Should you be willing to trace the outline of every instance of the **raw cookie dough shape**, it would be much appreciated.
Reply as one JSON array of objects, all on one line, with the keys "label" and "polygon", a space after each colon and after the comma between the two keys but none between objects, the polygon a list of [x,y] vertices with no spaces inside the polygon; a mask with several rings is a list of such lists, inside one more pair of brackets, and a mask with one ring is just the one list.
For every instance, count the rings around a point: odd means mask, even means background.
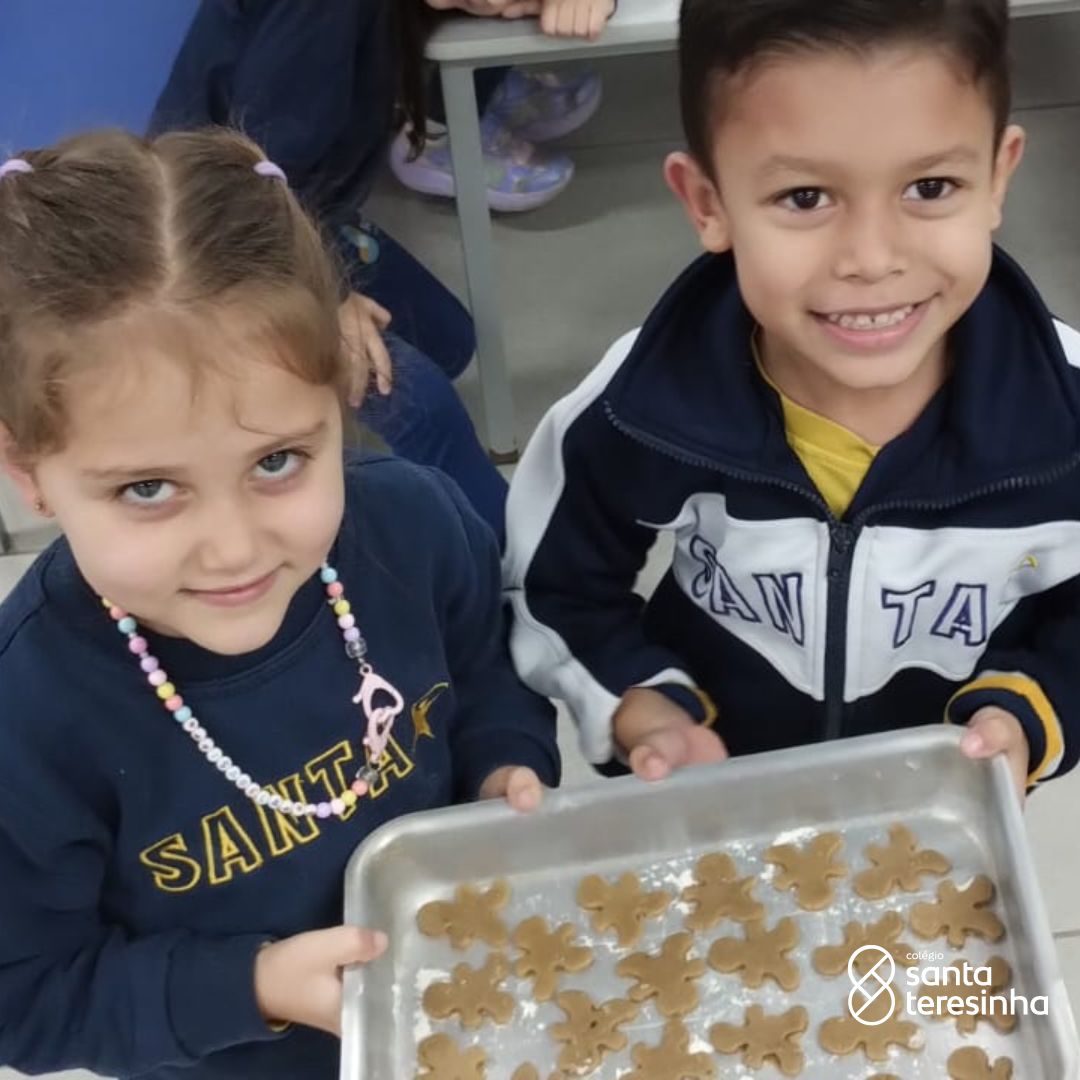
[{"label": "raw cookie dough shape", "polygon": [[[812,964],[816,971],[825,976],[837,976],[846,972],[851,956],[859,949],[869,945],[874,945],[890,953],[897,964],[904,967],[912,967],[917,962],[909,956],[914,950],[910,944],[897,940],[905,927],[904,918],[897,912],[889,911],[874,923],[864,924],[854,921],[848,922],[843,930],[844,939],[841,945],[826,945],[815,949],[812,955]],[[866,974],[874,964],[872,953],[863,953],[855,963],[861,974]]]},{"label": "raw cookie dough shape", "polygon": [[929,849],[919,850],[917,840],[913,833],[902,824],[895,824],[889,828],[889,841],[887,845],[870,844],[864,853],[873,866],[856,874],[853,880],[853,890],[864,899],[883,899],[899,889],[908,892],[917,892],[921,886],[921,876],[928,874],[942,876],[952,869],[951,863],[939,852]]},{"label": "raw cookie dough shape", "polygon": [[985,907],[994,899],[995,889],[989,878],[979,874],[965,889],[959,889],[951,880],[939,884],[936,903],[918,903],[911,908],[910,921],[911,928],[924,939],[934,939],[946,932],[948,943],[955,948],[963,948],[969,936],[974,935],[995,943],[1005,936],[1005,927],[999,918]]},{"label": "raw cookie dough shape", "polygon": [[[971,1035],[975,1033],[980,1022],[988,1023],[1001,1034],[1006,1035],[1014,1031],[1018,1019],[1015,1013],[1000,1012],[990,999],[995,996],[1004,996],[1012,978],[1011,968],[1002,956],[992,956],[984,966],[990,969],[990,986],[968,985],[963,980],[964,964],[954,964],[941,970],[941,982],[945,985],[930,985],[923,983],[918,992],[920,997],[936,999],[940,1004],[931,1015],[937,1019],[953,1019],[944,1009],[944,1002],[953,997],[979,1000],[980,1012],[975,1015],[966,1012],[955,1018],[958,1032],[964,1035]],[[945,974],[954,971],[959,974],[955,978]],[[969,970],[973,970],[973,965],[967,964]]]},{"label": "raw cookie dough shape", "polygon": [[593,927],[599,934],[614,928],[619,946],[630,947],[636,945],[641,935],[645,919],[664,913],[673,898],[666,890],[644,893],[637,877],[631,873],[624,873],[613,885],[597,875],[590,875],[581,881],[577,895],[578,905],[590,912]]},{"label": "raw cookie dough shape", "polygon": [[1006,1057],[998,1058],[992,1065],[986,1051],[977,1047],[968,1046],[951,1053],[947,1063],[949,1080],[1013,1080],[1013,1061]]},{"label": "raw cookie dough shape", "polygon": [[488,1017],[497,1025],[505,1025],[512,1017],[515,1006],[514,998],[499,988],[509,973],[509,966],[502,954],[490,954],[482,967],[475,969],[465,963],[456,964],[451,975],[451,981],[431,984],[424,992],[422,1002],[424,1010],[434,1019],[445,1019],[457,1013],[463,1027],[470,1030],[480,1027]]},{"label": "raw cookie dough shape", "polygon": [[638,1016],[639,1005],[623,999],[609,1000],[598,1007],[584,991],[570,990],[557,993],[555,1001],[566,1015],[566,1021],[552,1024],[549,1030],[553,1039],[564,1044],[560,1051],[557,1064],[562,1073],[584,1075],[597,1068],[608,1054],[626,1048],[628,1037],[618,1028]]},{"label": "raw cookie dough shape", "polygon": [[698,931],[710,929],[724,918],[730,918],[741,923],[764,918],[764,906],[751,896],[755,877],[739,878],[734,860],[728,854],[716,853],[703,856],[697,863],[694,871],[695,883],[683,889],[682,899],[695,908],[686,918],[686,927]]},{"label": "raw cookie dough shape", "polygon": [[549,931],[547,921],[541,916],[534,916],[522,921],[513,932],[511,941],[522,952],[514,964],[514,972],[519,978],[533,978],[533,998],[539,1002],[549,1001],[557,990],[559,972],[579,972],[591,966],[594,959],[593,950],[587,947],[572,944],[577,929],[570,923],[564,923],[553,931]]},{"label": "raw cookie dough shape", "polygon": [[[839,1055],[851,1054],[861,1047],[869,1060],[877,1062],[888,1060],[890,1046],[896,1045],[909,1050],[922,1049],[922,1042],[917,1024],[900,1018],[904,1013],[902,995],[894,989],[894,998],[882,991],[861,1013],[862,1020],[874,1023],[859,1022],[851,1013],[849,1006],[845,1008],[845,1016],[827,1019],[819,1028],[819,1044],[829,1053]],[[885,1015],[890,1018],[880,1022]]]},{"label": "raw cookie dough shape", "polygon": [[766,862],[777,864],[780,868],[774,879],[774,885],[780,891],[795,889],[797,903],[805,910],[818,911],[828,906],[834,895],[834,887],[830,879],[844,877],[847,873],[846,863],[833,860],[844,844],[840,833],[832,832],[817,835],[802,850],[795,844],[774,845],[766,850],[763,857]]},{"label": "raw cookie dough shape", "polygon": [[716,1066],[708,1053],[689,1053],[690,1034],[680,1019],[670,1019],[665,1025],[660,1043],[654,1048],[641,1044],[634,1045],[630,1053],[635,1067],[631,1072],[622,1075],[624,1080],[716,1080]]},{"label": "raw cookie dough shape", "polygon": [[505,907],[510,895],[510,888],[505,880],[499,879],[483,892],[470,885],[457,886],[453,901],[434,901],[424,905],[417,914],[417,924],[422,933],[431,937],[447,936],[455,949],[466,949],[478,938],[494,948],[501,948],[507,944],[509,936],[507,928],[498,913]]},{"label": "raw cookie dough shape", "polygon": [[[541,1080],[539,1071],[535,1066],[530,1063],[524,1063],[515,1070],[510,1080]],[[558,1071],[551,1074],[549,1080],[564,1080],[565,1074]]]},{"label": "raw cookie dough shape", "polygon": [[693,1011],[699,1005],[700,997],[695,981],[705,974],[706,966],[704,960],[688,957],[694,942],[694,935],[683,930],[670,936],[663,943],[658,954],[636,953],[621,960],[615,968],[617,976],[637,980],[628,995],[634,1002],[643,1002],[655,996],[658,1013],[667,1018],[683,1016]]},{"label": "raw cookie dough shape", "polygon": [[760,1005],[751,1005],[746,1010],[744,1024],[740,1026],[724,1023],[716,1024],[709,1029],[708,1037],[718,1052],[728,1054],[742,1052],[744,1065],[757,1069],[773,1063],[785,1076],[796,1076],[802,1071],[805,1059],[801,1046],[801,1039],[809,1024],[807,1011],[799,1005],[782,1014],[768,1016]]},{"label": "raw cookie dough shape", "polygon": [[477,1045],[461,1049],[449,1035],[435,1034],[423,1040],[418,1047],[419,1064],[426,1071],[417,1071],[416,1080],[483,1080],[486,1076],[486,1054]]},{"label": "raw cookie dough shape", "polygon": [[716,970],[725,973],[740,972],[744,985],[755,989],[761,987],[765,979],[770,978],[785,991],[792,991],[800,985],[800,974],[798,965],[786,955],[799,944],[800,936],[797,924],[790,918],[782,918],[772,930],[766,930],[764,920],[748,923],[743,928],[744,938],[727,937],[718,939],[712,944],[708,954],[708,964]]}]

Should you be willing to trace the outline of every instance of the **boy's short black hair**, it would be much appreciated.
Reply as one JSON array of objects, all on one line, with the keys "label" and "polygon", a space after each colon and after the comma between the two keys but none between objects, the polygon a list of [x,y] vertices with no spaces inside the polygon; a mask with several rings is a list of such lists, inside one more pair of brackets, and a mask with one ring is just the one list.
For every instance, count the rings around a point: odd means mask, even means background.
[{"label": "boy's short black hair", "polygon": [[923,43],[951,52],[977,82],[984,84],[994,112],[996,137],[1002,134],[1010,111],[1011,93],[1008,47],[1008,0],[683,0],[680,19],[680,94],[684,129],[692,153],[703,166],[710,166],[711,126],[721,105],[715,92],[718,81],[737,74],[759,60],[788,53],[837,49],[859,52],[890,43]]}]

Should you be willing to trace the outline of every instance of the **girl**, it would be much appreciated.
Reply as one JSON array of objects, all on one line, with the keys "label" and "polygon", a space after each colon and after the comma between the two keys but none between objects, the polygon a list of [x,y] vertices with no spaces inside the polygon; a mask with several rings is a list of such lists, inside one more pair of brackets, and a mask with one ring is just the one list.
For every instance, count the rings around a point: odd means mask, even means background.
[{"label": "girl", "polygon": [[551,710],[515,680],[504,649],[496,542],[456,488],[438,473],[393,459],[343,457],[342,417],[350,379],[337,328],[338,283],[314,230],[273,165],[246,138],[224,132],[164,135],[151,143],[114,132],[83,136],[0,165],[0,421],[6,466],[26,500],[64,530],[0,608],[0,1061],[31,1073],[80,1066],[111,1076],[163,1078],[336,1078],[340,967],[374,958],[386,944],[378,932],[338,926],[345,861],[365,834],[398,814],[470,799],[505,797],[520,810],[534,807],[559,770]]}]

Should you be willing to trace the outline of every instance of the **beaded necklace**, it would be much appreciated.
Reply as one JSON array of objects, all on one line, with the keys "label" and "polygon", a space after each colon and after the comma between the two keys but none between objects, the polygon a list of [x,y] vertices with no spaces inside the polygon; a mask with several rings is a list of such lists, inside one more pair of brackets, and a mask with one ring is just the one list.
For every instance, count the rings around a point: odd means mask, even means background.
[{"label": "beaded necklace", "polygon": [[[367,645],[358,627],[336,570],[324,563],[320,570],[320,578],[325,588],[328,603],[342,632],[347,657],[358,664],[360,686],[352,701],[361,707],[366,723],[366,732],[362,741],[366,760],[350,786],[335,798],[317,803],[290,800],[256,781],[221,750],[184,701],[157,658],[150,654],[148,641],[140,633],[135,618],[103,597],[102,602],[119,631],[126,636],[129,651],[137,658],[149,684],[177,724],[189,735],[205,758],[248,798],[259,805],[295,818],[341,816],[369,791],[379,777],[394,720],[404,708],[403,696],[366,661]],[[390,698],[390,704],[375,706],[375,694],[380,693]]]}]

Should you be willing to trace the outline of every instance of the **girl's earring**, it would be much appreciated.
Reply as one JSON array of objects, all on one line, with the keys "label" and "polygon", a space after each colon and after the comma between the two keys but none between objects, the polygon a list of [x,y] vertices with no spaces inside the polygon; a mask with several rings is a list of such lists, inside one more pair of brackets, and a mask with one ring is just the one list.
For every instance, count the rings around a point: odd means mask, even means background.
[{"label": "girl's earring", "polygon": [[48,517],[52,515],[51,514],[42,496],[37,496],[34,501],[34,509],[37,514]]}]

